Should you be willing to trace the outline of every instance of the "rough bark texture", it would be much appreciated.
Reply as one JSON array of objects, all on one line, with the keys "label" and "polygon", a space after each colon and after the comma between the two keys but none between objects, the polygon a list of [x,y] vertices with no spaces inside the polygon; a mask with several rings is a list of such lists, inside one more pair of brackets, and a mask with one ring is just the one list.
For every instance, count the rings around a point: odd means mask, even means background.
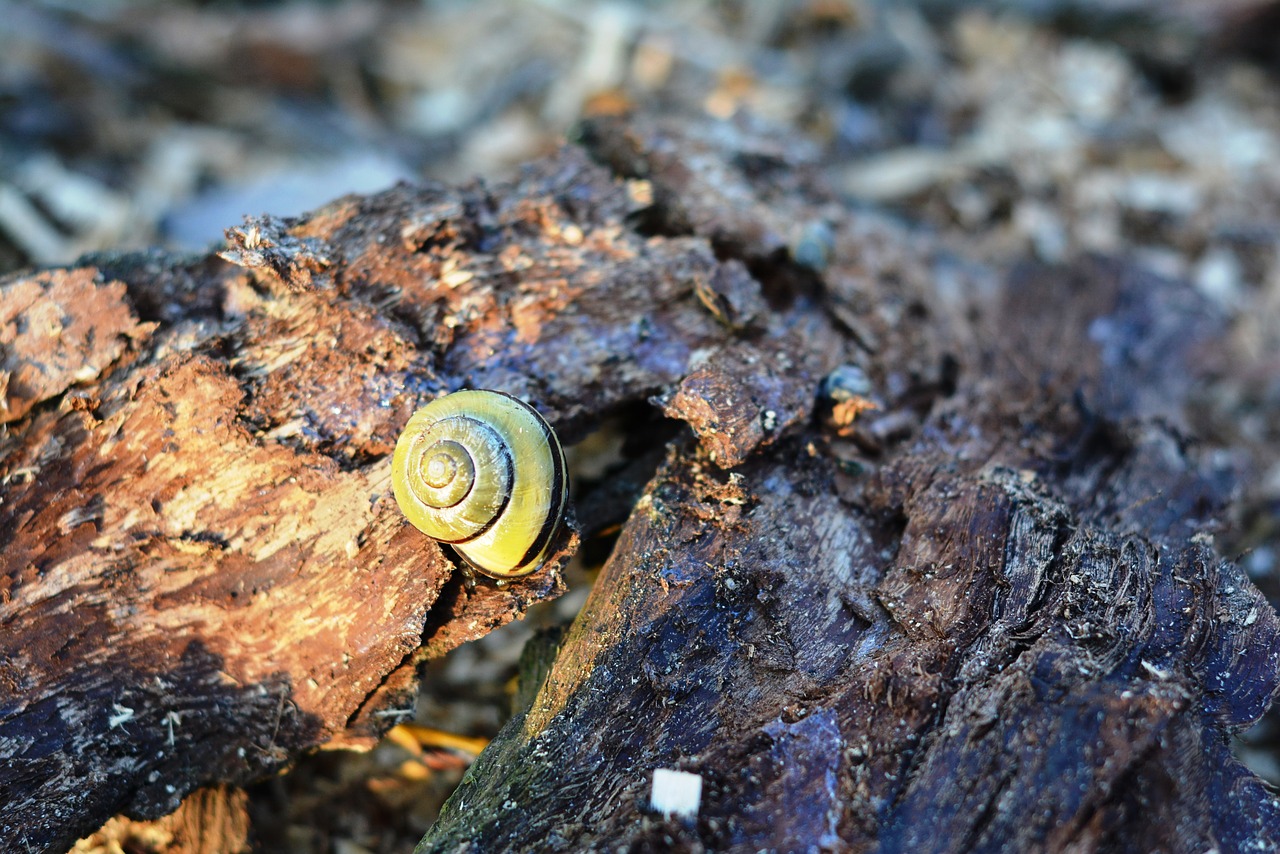
[{"label": "rough bark texture", "polygon": [[[961,849],[1239,846],[1280,836],[1274,800],[1228,753],[1223,735],[1260,717],[1277,689],[1278,619],[1246,577],[1213,554],[1211,529],[1232,488],[1232,459],[1196,444],[1186,418],[1221,327],[1188,289],[1100,260],[1064,272],[1030,268],[1004,277],[964,263],[897,226],[825,201],[803,148],[729,127],[678,135],[652,125],[603,123],[508,187],[407,187],[337,202],[299,222],[258,221],[232,233],[226,260],[131,256],[9,280],[0,291],[0,362],[6,430],[0,442],[0,754],[0,836],[57,851],[116,812],[159,816],[201,783],[248,781],[323,743],[362,743],[395,720],[418,662],[486,632],[561,589],[557,567],[575,546],[570,536],[550,569],[507,587],[463,585],[444,553],[404,523],[388,492],[389,452],[410,411],[444,389],[496,387],[531,401],[571,443],[603,418],[651,400],[692,429],[671,444],[537,696],[476,765],[423,849],[538,847]],[[655,767],[678,767],[704,776],[703,806],[696,823],[660,818],[645,807]],[[870,383],[857,419],[813,417],[821,379],[840,365],[857,366]],[[650,452],[661,446],[646,425],[629,438]],[[584,519],[610,502],[582,501]]]},{"label": "rough bark texture", "polygon": [[[604,572],[538,693],[473,768],[420,850],[828,850],[1240,850],[1280,843],[1280,809],[1263,783],[1231,757],[1224,735],[1260,717],[1277,689],[1278,626],[1275,613],[1239,570],[1214,554],[1211,531],[1232,490],[1234,458],[1196,443],[1186,427],[1197,389],[1223,366],[1212,359],[1223,326],[1190,289],[1101,259],[1064,271],[1025,268],[996,283],[862,217],[835,217],[831,257],[812,292],[795,287],[797,272],[765,261],[789,209],[752,207],[768,189],[728,200],[724,174],[702,185],[688,170],[705,153],[639,138],[649,173],[677,199],[683,223],[752,262],[782,326],[819,314],[839,320],[842,347],[810,331],[812,348],[865,368],[881,405],[853,422],[802,427],[767,450],[726,459],[717,402],[736,412],[744,382],[766,385],[772,362],[744,372],[739,361],[713,360],[679,388],[705,390],[703,406],[668,405],[668,413],[688,418],[700,441],[676,445],[639,502]],[[701,774],[704,798],[696,822],[661,817],[648,808],[652,772],[665,766]]]}]

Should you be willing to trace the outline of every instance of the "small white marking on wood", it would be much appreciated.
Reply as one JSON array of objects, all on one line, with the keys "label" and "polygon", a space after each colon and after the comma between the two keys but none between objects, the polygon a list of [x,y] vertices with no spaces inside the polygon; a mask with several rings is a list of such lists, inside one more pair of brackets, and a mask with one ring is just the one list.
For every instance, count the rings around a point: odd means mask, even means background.
[{"label": "small white marking on wood", "polygon": [[416,711],[415,705],[408,708],[398,709],[385,709],[373,713],[373,717],[384,718],[396,717],[407,719],[412,718]]},{"label": "small white marking on wood", "polygon": [[669,769],[654,769],[650,806],[667,817],[674,815],[684,818],[696,818],[700,806],[702,783],[700,775]]},{"label": "small white marking on wood", "polygon": [[1141,660],[1141,665],[1150,675],[1161,681],[1166,680],[1171,676],[1171,671],[1166,669],[1161,668],[1145,660]]},{"label": "small white marking on wood", "polygon": [[117,703],[113,703],[112,708],[117,713],[108,717],[109,728],[115,728],[120,727],[132,719],[135,713],[134,709],[122,705]]},{"label": "small white marking on wood", "polygon": [[171,747],[175,745],[174,727],[181,724],[181,715],[175,711],[168,711],[165,716],[164,721],[168,728],[168,743]]}]

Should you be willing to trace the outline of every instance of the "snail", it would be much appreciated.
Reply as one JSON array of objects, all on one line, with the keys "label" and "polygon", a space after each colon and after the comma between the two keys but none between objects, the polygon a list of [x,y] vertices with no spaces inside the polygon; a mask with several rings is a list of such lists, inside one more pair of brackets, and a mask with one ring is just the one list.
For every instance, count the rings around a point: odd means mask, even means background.
[{"label": "snail", "polygon": [[451,393],[422,407],[410,418],[396,445],[392,466],[392,484],[397,503],[410,522],[423,533],[451,546],[468,564],[485,574],[502,580],[534,572],[543,563],[551,542],[563,522],[567,497],[566,469],[563,451],[551,427],[535,409],[508,394],[486,390],[470,390]]}]

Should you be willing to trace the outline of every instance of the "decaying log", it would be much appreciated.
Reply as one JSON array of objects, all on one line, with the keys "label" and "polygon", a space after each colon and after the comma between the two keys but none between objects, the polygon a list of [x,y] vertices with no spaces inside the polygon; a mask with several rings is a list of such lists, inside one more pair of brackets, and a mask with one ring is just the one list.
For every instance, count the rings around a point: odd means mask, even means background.
[{"label": "decaying log", "polygon": [[[1223,325],[1189,288],[1099,260],[1068,271],[1020,270],[995,287],[968,287],[945,265],[888,272],[885,258],[906,259],[904,246],[871,241],[856,219],[835,224],[834,250],[817,301],[865,346],[841,355],[868,370],[883,405],[865,425],[809,425],[727,471],[717,464],[713,418],[685,409],[701,442],[678,444],[639,501],[583,613],[568,634],[539,691],[474,766],[419,850],[1021,850],[1268,850],[1280,843],[1280,806],[1261,781],[1231,757],[1225,735],[1259,718],[1275,696],[1280,640],[1275,612],[1240,571],[1214,553],[1212,533],[1234,484],[1231,456],[1196,442],[1188,426],[1196,389],[1217,371]],[[648,806],[653,771],[676,768],[702,776],[702,804],[694,820],[658,815]],[[724,245],[747,233],[741,204],[721,216],[688,219]],[[711,362],[699,387],[734,387],[736,366]],[[931,378],[924,369],[950,357],[958,368]],[[681,175],[666,188],[675,195],[691,183]],[[767,292],[777,272],[757,268]]]},{"label": "decaying log", "polygon": [[[506,587],[464,585],[445,553],[405,524],[388,492],[389,452],[409,412],[444,389],[499,388],[531,401],[571,443],[608,416],[652,403],[691,428],[671,443],[537,696],[476,765],[423,847],[625,846],[906,848],[1101,847],[1137,840],[1178,848],[1277,838],[1275,807],[1259,781],[1228,756],[1223,734],[1259,718],[1277,689],[1277,616],[1245,577],[1213,553],[1211,533],[1233,483],[1221,455],[1195,443],[1184,411],[1221,327],[1187,289],[1105,262],[998,277],[894,225],[825,200],[806,149],[730,127],[683,135],[644,123],[602,122],[506,187],[401,186],[375,197],[343,199],[297,223],[262,219],[233,232],[222,259],[127,255],[12,279],[0,289],[0,479],[0,786],[0,836],[55,851],[117,812],[159,816],[204,782],[246,782],[321,744],[363,744],[396,719],[420,661],[481,635],[563,589],[558,570],[576,545],[569,534],[548,570]],[[705,783],[697,822],[666,819],[647,810],[649,778],[659,766],[699,772]],[[843,365],[867,382],[841,412],[814,411],[822,378]],[[666,437],[643,422],[627,438],[652,455]],[[583,523],[594,529],[609,502],[578,495]]]},{"label": "decaying log", "polygon": [[267,219],[234,233],[228,262],[148,256],[99,259],[93,267],[33,274],[6,283],[0,340],[5,396],[0,556],[0,834],[38,850],[58,850],[117,812],[160,816],[203,782],[252,780],[316,745],[368,741],[407,704],[415,664],[502,624],[563,589],[558,570],[571,541],[547,570],[505,587],[462,585],[442,551],[405,524],[389,493],[389,451],[409,412],[443,390],[469,385],[504,389],[532,401],[571,440],[600,414],[671,387],[690,371],[691,361],[734,337],[692,297],[703,279],[756,286],[741,264],[721,264],[703,239],[640,237],[623,224],[636,205],[626,187],[574,148],[497,194],[485,188],[400,187],[372,199],[345,199],[291,227]]}]

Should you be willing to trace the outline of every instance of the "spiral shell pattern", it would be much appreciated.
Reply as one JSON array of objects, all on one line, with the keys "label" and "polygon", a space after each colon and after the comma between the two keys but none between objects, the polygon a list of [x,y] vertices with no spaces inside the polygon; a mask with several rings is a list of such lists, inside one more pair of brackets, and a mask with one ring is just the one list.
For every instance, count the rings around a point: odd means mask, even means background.
[{"label": "spiral shell pattern", "polygon": [[473,390],[448,394],[419,409],[408,422],[397,443],[392,466],[393,489],[398,505],[412,524],[427,535],[451,545],[469,564],[489,576],[504,578],[525,575],[539,568],[563,519],[567,495],[564,454],[551,427],[532,407],[502,392]]}]

